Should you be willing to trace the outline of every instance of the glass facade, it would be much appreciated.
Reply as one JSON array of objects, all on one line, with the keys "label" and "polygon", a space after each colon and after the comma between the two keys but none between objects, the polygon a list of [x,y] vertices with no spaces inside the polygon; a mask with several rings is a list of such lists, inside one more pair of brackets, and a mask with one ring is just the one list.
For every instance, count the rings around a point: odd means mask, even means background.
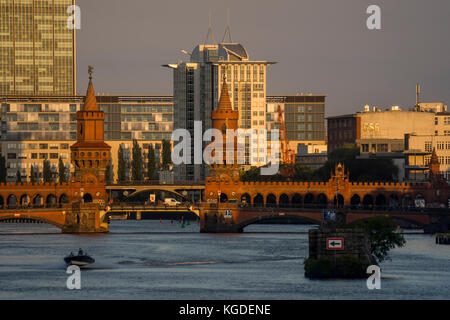
[{"label": "glass facade", "polygon": [[[44,158],[50,160],[52,168],[56,175],[59,158],[70,168],[70,145],[76,141],[76,112],[82,108],[84,97],[76,96],[46,98],[36,97],[31,99],[25,98],[13,98],[0,100],[1,130],[1,151],[6,160],[8,181],[12,182],[16,181],[17,170],[21,172],[23,181],[28,180],[33,166],[38,176],[42,178],[42,167]],[[113,147],[111,152],[114,170],[117,171],[117,149],[121,143],[127,152],[131,149],[133,139],[138,140],[142,147],[145,156],[149,144],[153,144],[158,159],[161,148],[161,140],[166,139],[170,140],[173,127],[173,100],[171,96],[97,96],[99,108],[105,112],[105,141]]]},{"label": "glass facade", "polygon": [[75,31],[66,27],[69,16],[67,12],[68,7],[75,4],[75,0],[0,0],[0,7],[0,95],[74,95],[76,90],[75,83]]},{"label": "glass facade", "polygon": [[298,96],[269,96],[267,99],[267,130],[278,128],[278,104],[284,113],[287,140],[292,141],[325,141],[325,95],[312,95],[304,96],[300,95]]}]

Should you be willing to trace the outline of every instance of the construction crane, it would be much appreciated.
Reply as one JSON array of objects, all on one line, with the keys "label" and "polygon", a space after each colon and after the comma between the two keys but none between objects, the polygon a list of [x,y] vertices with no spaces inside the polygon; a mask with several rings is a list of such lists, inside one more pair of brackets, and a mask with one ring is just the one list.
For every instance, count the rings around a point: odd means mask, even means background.
[{"label": "construction crane", "polygon": [[285,164],[294,164],[295,162],[295,154],[293,150],[289,149],[288,140],[287,140],[285,123],[282,111],[281,112],[281,107],[282,106],[278,105],[278,126],[280,134],[280,145],[281,149],[282,161]]},{"label": "construction crane", "polygon": [[278,104],[278,126],[280,134],[281,155],[283,166],[280,167],[279,174],[287,178],[292,178],[295,174],[295,170],[294,166],[295,162],[295,153],[291,150],[289,148],[286,132],[285,122],[284,119],[283,114],[281,110],[281,106]]}]

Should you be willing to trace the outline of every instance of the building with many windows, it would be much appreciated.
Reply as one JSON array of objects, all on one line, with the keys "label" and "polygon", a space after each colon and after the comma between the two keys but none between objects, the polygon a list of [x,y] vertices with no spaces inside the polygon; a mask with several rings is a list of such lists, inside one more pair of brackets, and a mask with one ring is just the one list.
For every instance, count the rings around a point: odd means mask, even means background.
[{"label": "building with many windows", "polygon": [[429,169],[428,165],[434,148],[440,164],[440,173],[447,178],[450,176],[450,114],[442,103],[421,103],[416,107],[404,111],[397,106],[384,110],[374,107],[371,111],[368,105],[363,111],[352,115],[328,117],[329,152],[330,151],[346,142],[356,144],[360,149],[360,158],[373,159],[380,159],[385,158],[392,159],[399,169],[398,181],[422,181],[428,179]]},{"label": "building with many windows", "polygon": [[[184,128],[188,130],[192,138],[194,137],[194,121],[202,121],[202,133],[211,127],[211,112],[217,105],[222,83],[219,79],[225,77],[233,110],[239,111],[239,128],[250,129],[266,129],[266,76],[267,66],[275,62],[250,60],[248,53],[242,45],[237,43],[221,43],[217,44],[206,44],[198,45],[190,55],[190,61],[164,65],[173,69],[174,89],[174,129]],[[176,177],[182,180],[204,181],[207,171],[205,164],[194,164],[194,144],[192,144],[190,164],[183,164],[175,166]],[[245,163],[250,164],[265,163],[266,154],[257,154],[254,158],[250,158],[250,142],[246,140]]]},{"label": "building with many windows", "polygon": [[[56,175],[59,158],[61,158],[67,167],[71,169],[69,164],[70,154],[69,146],[76,141],[76,112],[82,107],[84,97],[78,96],[60,97],[6,98],[0,99],[1,111],[1,153],[6,158],[7,174],[7,180],[11,182],[16,181],[17,170],[20,172],[23,180],[29,180],[32,166],[42,179],[42,172],[43,160],[48,159]],[[173,127],[173,104],[171,96],[97,96],[97,102],[100,109],[105,112],[105,139],[112,148],[111,153],[112,164],[114,173],[117,179],[117,157],[119,146],[123,145],[125,158],[129,164],[133,139],[138,140],[145,157],[150,143],[155,147],[157,159],[161,150],[161,140],[165,139],[170,140]]]},{"label": "building with many windows", "polygon": [[75,29],[69,29],[66,24],[70,16],[67,12],[68,7],[75,4],[75,0],[2,0],[0,6],[0,96],[13,95],[33,95],[38,96],[61,95],[76,95],[76,80]]}]

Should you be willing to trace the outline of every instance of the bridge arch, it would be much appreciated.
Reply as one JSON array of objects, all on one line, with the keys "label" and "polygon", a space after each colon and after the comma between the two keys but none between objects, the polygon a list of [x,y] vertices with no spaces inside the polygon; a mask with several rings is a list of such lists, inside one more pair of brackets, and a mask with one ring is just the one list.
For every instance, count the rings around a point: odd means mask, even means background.
[{"label": "bridge arch", "polygon": [[253,201],[253,205],[256,207],[260,207],[264,206],[264,200],[263,196],[259,193],[254,197]]},{"label": "bridge arch", "polygon": [[4,206],[4,200],[2,195],[0,195],[0,208],[2,208],[3,210]]},{"label": "bridge arch", "polygon": [[352,209],[355,209],[361,205],[361,198],[358,194],[354,194],[351,198],[350,203]]},{"label": "bridge arch", "polygon": [[393,193],[389,195],[389,197],[388,204],[389,208],[398,208],[400,206],[400,202],[399,197],[396,193]]},{"label": "bridge arch", "polygon": [[245,193],[241,195],[241,203],[244,203],[250,206],[251,204],[251,198],[249,194],[247,193]]},{"label": "bridge arch", "polygon": [[373,209],[374,201],[373,196],[370,194],[366,194],[363,199],[363,206],[367,211],[367,209],[371,210]]},{"label": "bridge arch", "polygon": [[18,202],[17,203],[17,198],[14,194],[10,194],[7,199],[7,205],[8,209],[13,209],[17,208]]},{"label": "bridge arch", "polygon": [[64,204],[68,204],[69,202],[69,196],[68,198],[67,194],[63,193],[64,194],[60,195],[59,199],[59,203],[60,205]]},{"label": "bridge arch", "polygon": [[311,224],[320,225],[322,221],[319,219],[317,220],[307,216],[303,216],[299,214],[292,214],[286,213],[285,215],[281,216],[277,213],[277,214],[270,213],[265,215],[253,218],[251,218],[240,223],[239,222],[238,228],[241,230],[250,225],[260,221],[275,220],[294,220],[311,223]]},{"label": "bridge arch", "polygon": [[341,208],[344,206],[344,198],[342,194],[338,193],[334,196],[334,203],[336,207]]},{"label": "bridge arch", "polygon": [[63,229],[64,225],[54,220],[45,217],[37,216],[36,216],[32,214],[21,214],[19,218],[13,215],[15,214],[11,214],[7,215],[1,215],[0,217],[0,221],[5,220],[16,220],[25,219],[44,223],[55,226],[56,227],[60,229]]},{"label": "bridge arch", "polygon": [[293,196],[291,201],[292,207],[298,208],[302,207],[303,203],[302,202],[302,198],[300,194],[299,193],[295,193],[294,196]]},{"label": "bridge arch", "polygon": [[[412,223],[414,224],[422,227],[428,224],[427,222],[421,221],[420,217],[421,218],[428,218],[424,215],[416,215],[417,219],[408,215],[409,214],[400,214],[398,215],[390,215],[391,218],[395,221],[402,221]],[[366,215],[362,215],[361,217],[353,220],[349,223],[349,225],[353,225],[353,224],[361,222],[366,222],[376,215],[372,215],[368,216]]]},{"label": "bridge arch", "polygon": [[20,198],[20,206],[25,207],[29,205],[30,203],[30,196],[29,198],[28,194],[23,194]]},{"label": "bridge arch", "polygon": [[313,205],[314,201],[314,195],[311,193],[307,193],[304,198],[304,206],[307,207],[311,207]]},{"label": "bridge arch", "polygon": [[385,195],[384,195],[380,193],[380,194],[377,195],[375,199],[375,205],[377,210],[382,210],[386,208],[387,201]]},{"label": "bridge arch", "polygon": [[46,199],[46,207],[56,207],[57,205],[57,199],[55,195],[53,194],[49,194]]},{"label": "bridge arch", "polygon": [[228,201],[228,197],[227,194],[222,192],[220,195],[220,202],[226,202]]},{"label": "bridge arch", "polygon": [[284,193],[280,195],[279,200],[279,206],[282,207],[289,207],[289,196],[286,194]]},{"label": "bridge arch", "polygon": [[316,202],[319,208],[326,208],[328,204],[328,200],[327,196],[323,193],[320,193],[317,197],[317,198]]},{"label": "bridge arch", "polygon": [[93,200],[93,198],[91,194],[90,193],[86,193],[83,195],[83,199],[84,203],[91,203]]},{"label": "bridge arch", "polygon": [[277,203],[276,196],[272,193],[271,193],[267,195],[266,200],[266,206],[269,207],[276,207]]},{"label": "bridge arch", "polygon": [[40,194],[36,194],[33,198],[32,203],[33,207],[39,207],[43,206],[43,198]]}]

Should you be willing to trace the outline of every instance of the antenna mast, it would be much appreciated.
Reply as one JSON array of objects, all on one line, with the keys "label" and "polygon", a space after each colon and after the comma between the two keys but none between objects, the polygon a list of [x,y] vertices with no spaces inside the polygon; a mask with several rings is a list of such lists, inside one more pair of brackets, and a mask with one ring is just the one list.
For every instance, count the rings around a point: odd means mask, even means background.
[{"label": "antenna mast", "polygon": [[230,11],[228,7],[227,12],[227,26],[222,40],[223,44],[228,33],[229,39],[229,43],[230,43],[234,42],[232,40],[230,28]]},{"label": "antenna mast", "polygon": [[209,23],[208,32],[205,41],[206,42],[203,44],[207,44],[210,37],[211,39],[211,44],[215,43],[214,33],[212,27],[211,9],[209,9]]}]

